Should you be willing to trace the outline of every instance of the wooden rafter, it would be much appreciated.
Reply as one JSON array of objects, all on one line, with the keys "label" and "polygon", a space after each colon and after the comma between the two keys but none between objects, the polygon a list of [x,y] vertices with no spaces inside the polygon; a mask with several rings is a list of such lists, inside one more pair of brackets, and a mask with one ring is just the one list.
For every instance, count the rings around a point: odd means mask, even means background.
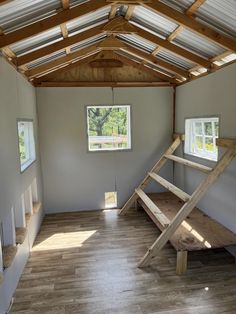
[{"label": "wooden rafter", "polygon": [[32,69],[25,72],[25,75],[29,78],[40,76],[47,73],[52,72],[55,68],[55,70],[60,68],[67,64],[71,63],[71,62],[89,55],[94,54],[101,50],[96,45],[92,45],[92,46],[85,48],[66,56],[47,63]]},{"label": "wooden rafter", "polygon": [[126,45],[126,48],[121,49],[137,56],[146,60],[153,63],[155,65],[159,66],[176,74],[187,78],[189,75],[188,71],[184,70],[173,65],[160,59],[159,59],[151,54],[147,53],[143,51],[133,47],[130,45]]},{"label": "wooden rafter", "polygon": [[187,9],[185,13],[190,16],[191,16],[204,4],[206,0],[195,0],[195,2]]},{"label": "wooden rafter", "polygon": [[52,45],[49,45],[32,52],[24,55],[18,58],[17,62],[18,66],[22,66],[23,65],[31,62],[40,58],[51,54],[71,46],[79,42],[83,41],[99,34],[102,33],[102,29],[105,24],[106,23],[103,24],[85,31],[73,36],[66,38],[63,40],[57,42]]},{"label": "wooden rafter", "polygon": [[179,33],[183,31],[184,27],[181,25],[179,25],[167,38],[168,41],[170,42],[174,40],[178,35]]},{"label": "wooden rafter", "polygon": [[91,13],[109,4],[104,0],[93,0],[95,1],[90,1],[66,10],[57,13],[57,14],[39,21],[27,26],[21,28],[8,34],[0,36],[0,48],[7,46],[14,43],[36,35],[40,33],[48,30],[52,28],[60,25],[69,21],[80,17],[89,13]]},{"label": "wooden rafter", "polygon": [[113,5],[112,4],[111,9],[109,16],[109,19],[111,19],[115,18],[117,10],[117,5]]},{"label": "wooden rafter", "polygon": [[227,49],[234,51],[236,51],[236,41],[235,41],[224,35],[218,32],[195,20],[191,17],[176,10],[175,10],[159,1],[154,1],[145,5],[147,8],[158,13],[175,22],[206,38]]},{"label": "wooden rafter", "polygon": [[137,30],[138,35],[142,37],[147,40],[152,42],[159,46],[168,50],[175,53],[180,56],[204,67],[209,68],[211,67],[211,62],[207,60],[180,47],[171,43],[167,40],[165,40],[154,35],[138,27],[137,26],[138,32]]},{"label": "wooden rafter", "polygon": [[133,12],[135,8],[135,5],[129,5],[125,15],[125,19],[128,20],[130,20],[132,16]]},{"label": "wooden rafter", "polygon": [[173,84],[176,84],[176,82],[174,78],[172,78],[146,66],[145,67],[146,62],[144,61],[142,61],[139,63],[133,60],[127,56],[123,55],[118,54],[120,53],[115,52],[118,56],[120,61],[127,64],[132,66],[140,70],[148,73],[158,77],[163,80],[168,81]]},{"label": "wooden rafter", "polygon": [[139,82],[125,81],[120,81],[112,82],[108,81],[102,82],[79,81],[77,82],[65,81],[53,82],[43,81],[40,83],[36,83],[35,86],[40,87],[151,87],[149,86],[157,87],[163,87],[170,86],[169,82],[158,81],[160,82],[152,81]]},{"label": "wooden rafter", "polygon": [[67,9],[69,9],[70,5],[70,0],[61,0],[62,6],[64,10]]}]

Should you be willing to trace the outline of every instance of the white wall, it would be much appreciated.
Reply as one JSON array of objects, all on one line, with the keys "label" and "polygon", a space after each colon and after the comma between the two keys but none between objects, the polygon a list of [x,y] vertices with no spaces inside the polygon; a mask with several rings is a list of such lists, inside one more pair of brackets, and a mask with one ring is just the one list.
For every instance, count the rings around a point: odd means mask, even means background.
[{"label": "white wall", "polygon": [[[159,157],[165,148],[170,144],[172,131],[172,88],[129,88],[115,89],[115,104],[132,104],[132,152],[87,152],[87,143],[85,109],[85,105],[102,104],[112,104],[112,92],[110,88],[37,88],[37,100],[39,119],[39,132],[44,188],[44,207],[47,212],[57,212],[98,209],[104,208],[104,192],[114,191],[116,179],[118,194],[118,206],[120,207],[131,194],[145,174]],[[171,163],[164,172],[167,179],[172,180],[172,172]],[[155,190],[160,188],[155,184]]]},{"label": "white wall", "polygon": [[[27,118],[34,119],[35,124],[36,138],[37,140],[37,126],[35,89],[0,56],[0,222],[4,221],[8,215],[12,207],[18,208],[22,194],[31,184],[34,178],[37,177],[39,198],[42,199],[39,161],[38,160],[22,174],[20,172],[20,166],[18,149],[17,128],[17,118]],[[42,213],[33,217],[30,224],[31,232],[28,232],[27,238],[23,245],[18,248],[17,255],[11,267],[4,271],[4,282],[0,289],[0,314],[5,313],[22,271],[27,259],[30,249],[29,240],[32,242],[39,227],[42,217]]]},{"label": "white wall", "polygon": [[[215,115],[220,116],[220,137],[236,138],[236,63],[215,73],[177,88],[176,115],[176,131],[184,134],[184,124],[185,118],[192,117],[210,116]],[[220,178],[217,182],[209,191],[200,203],[199,207],[203,209],[206,213],[220,222],[236,233],[236,157],[224,174]],[[180,167],[176,167],[176,174],[175,179],[188,193],[193,190],[203,177],[202,175],[195,171],[188,169],[184,171],[180,170]],[[207,162],[198,158],[191,158],[192,160],[214,166],[214,163]]]}]

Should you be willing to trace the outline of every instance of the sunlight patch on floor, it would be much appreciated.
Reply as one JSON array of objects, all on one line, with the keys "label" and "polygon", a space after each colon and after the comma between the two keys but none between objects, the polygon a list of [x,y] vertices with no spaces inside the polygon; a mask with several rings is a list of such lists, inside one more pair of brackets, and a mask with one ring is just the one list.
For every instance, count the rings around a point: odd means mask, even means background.
[{"label": "sunlight patch on floor", "polygon": [[33,252],[40,251],[48,250],[65,249],[70,248],[81,247],[85,241],[95,234],[97,230],[93,230],[89,231],[68,232],[64,233],[56,233],[49,237],[45,240],[40,243],[35,245],[32,250]]}]

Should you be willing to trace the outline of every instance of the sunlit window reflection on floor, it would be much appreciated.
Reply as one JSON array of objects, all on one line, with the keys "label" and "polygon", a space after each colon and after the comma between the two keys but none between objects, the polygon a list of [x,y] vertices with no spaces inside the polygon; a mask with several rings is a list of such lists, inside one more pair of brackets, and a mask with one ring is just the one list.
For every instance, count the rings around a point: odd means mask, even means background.
[{"label": "sunlit window reflection on floor", "polygon": [[211,248],[211,244],[202,237],[196,230],[192,228],[192,226],[185,221],[183,221],[181,225],[182,226],[188,230],[195,238],[201,242],[205,243],[204,244],[207,248]]},{"label": "sunlit window reflection on floor", "polygon": [[97,230],[93,230],[89,231],[82,231],[72,232],[60,233],[56,233],[50,236],[46,239],[33,247],[32,251],[36,252],[37,251],[53,250],[62,249],[74,248],[81,247],[85,241],[95,234]]}]

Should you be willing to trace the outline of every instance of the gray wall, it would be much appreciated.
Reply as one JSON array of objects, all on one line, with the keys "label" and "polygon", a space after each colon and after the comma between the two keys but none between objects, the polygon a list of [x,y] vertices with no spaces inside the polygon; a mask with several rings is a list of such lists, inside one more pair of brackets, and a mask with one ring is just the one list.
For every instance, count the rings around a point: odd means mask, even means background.
[{"label": "gray wall", "polygon": [[[236,138],[236,63],[215,73],[177,88],[176,128],[177,132],[184,133],[184,128],[185,118],[218,115],[220,116],[220,137]],[[209,191],[200,203],[199,207],[212,217],[219,221],[227,227],[236,232],[236,157],[224,174],[220,178],[217,182]],[[176,182],[188,192],[192,191],[197,185],[203,177],[196,171],[188,169],[184,171],[176,166],[176,174],[175,178]],[[191,158],[192,160],[214,166],[214,163],[204,161],[200,158]]]},{"label": "gray wall", "polygon": [[[41,200],[41,191],[40,168],[38,160],[28,169],[24,173],[20,174],[20,166],[18,149],[17,128],[16,118],[29,118],[34,119],[35,123],[36,139],[37,139],[36,97],[34,88],[0,56],[0,222],[4,221],[8,215],[12,207],[18,208],[16,205],[20,203],[21,195],[30,185],[35,177],[38,179],[39,197]],[[15,260],[10,268],[4,271],[4,281],[2,286],[0,286],[0,314],[5,313],[27,259],[31,247],[28,243],[32,243],[39,227],[42,216],[42,213],[37,214],[31,220],[27,237],[23,245],[19,246]]]},{"label": "gray wall", "polygon": [[[119,208],[131,194],[133,190],[170,142],[172,131],[172,88],[131,88],[115,89],[115,104],[132,104],[132,152],[87,152],[86,122],[85,115],[85,105],[102,104],[111,104],[112,98],[111,88],[38,88],[37,93],[37,100],[39,119],[39,131],[44,188],[44,207],[47,212],[57,212],[98,209],[104,208],[104,192],[115,191],[115,180],[117,184]],[[172,168],[170,164],[164,172],[167,179],[172,180]],[[161,189],[156,184],[155,190]]]}]

